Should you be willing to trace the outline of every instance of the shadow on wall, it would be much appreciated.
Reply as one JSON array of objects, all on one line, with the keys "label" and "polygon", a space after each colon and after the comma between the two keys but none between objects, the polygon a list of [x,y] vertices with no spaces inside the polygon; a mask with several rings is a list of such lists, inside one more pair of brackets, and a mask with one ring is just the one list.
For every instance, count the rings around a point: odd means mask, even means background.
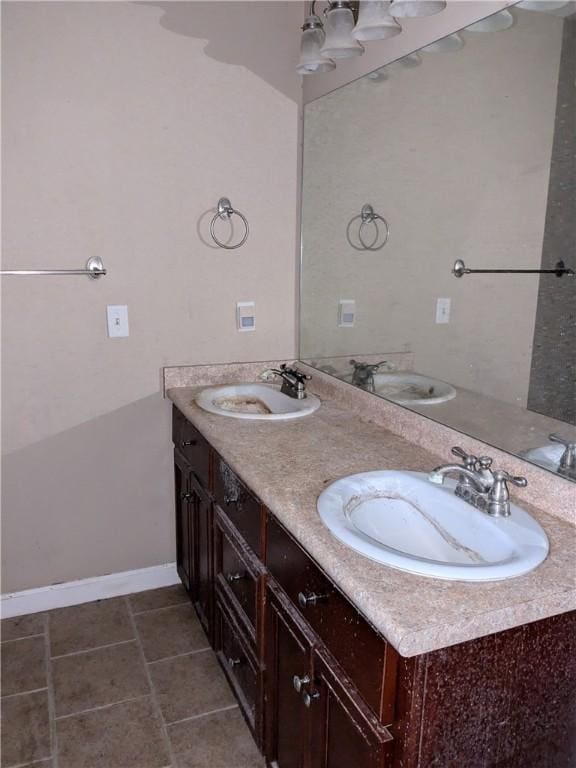
[{"label": "shadow on wall", "polygon": [[2,592],[9,592],[170,562],[174,560],[173,501],[170,404],[156,393],[3,457],[2,516]]},{"label": "shadow on wall", "polygon": [[[249,2],[212,2],[149,2],[139,3],[147,7],[154,6],[164,11],[159,23],[166,30],[184,36],[208,40],[204,50],[207,56],[222,63],[244,66],[295,102],[301,101],[301,79],[294,74],[298,60],[300,36],[299,28],[303,22],[304,13],[302,4],[294,2],[267,1]],[[294,35],[275,35],[273,30],[294,29]]]}]

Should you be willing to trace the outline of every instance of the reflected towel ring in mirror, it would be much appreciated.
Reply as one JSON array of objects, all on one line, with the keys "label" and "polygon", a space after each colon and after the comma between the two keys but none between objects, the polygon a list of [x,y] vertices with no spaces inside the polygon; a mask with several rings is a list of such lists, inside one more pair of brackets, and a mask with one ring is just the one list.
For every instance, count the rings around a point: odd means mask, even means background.
[{"label": "reflected towel ring in mirror", "polygon": [[[243,214],[233,208],[229,199],[225,197],[221,197],[218,202],[218,208],[217,212],[212,219],[210,225],[210,233],[213,240],[220,248],[229,249],[235,249],[241,247],[247,240],[249,232],[249,226],[247,220]],[[235,213],[242,221],[245,228],[245,232],[241,240],[237,243],[233,245],[225,244],[218,239],[215,233],[215,224],[218,219],[230,219]]]},{"label": "reflected towel ring in mirror", "polygon": [[[348,242],[355,250],[364,251],[377,251],[383,248],[389,239],[390,231],[388,223],[381,215],[376,213],[370,204],[366,204],[361,208],[361,213],[351,219],[346,228],[346,237]],[[350,237],[351,227],[359,219],[360,223],[356,236],[360,245],[355,244]],[[367,243],[365,239],[365,231],[368,226],[373,226],[374,230],[374,237],[371,243]],[[378,225],[378,221],[382,221],[384,228],[384,234],[382,242],[377,244],[381,237],[380,229]]]}]

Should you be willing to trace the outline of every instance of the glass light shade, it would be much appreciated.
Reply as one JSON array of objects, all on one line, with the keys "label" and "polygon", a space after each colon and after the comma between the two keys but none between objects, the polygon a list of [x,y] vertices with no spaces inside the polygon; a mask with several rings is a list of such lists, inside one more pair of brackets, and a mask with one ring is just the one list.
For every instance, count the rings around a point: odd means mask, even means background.
[{"label": "glass light shade", "polygon": [[401,26],[389,13],[390,0],[361,0],[359,10],[358,22],[352,33],[353,37],[357,40],[362,41],[378,40],[384,39],[398,35],[401,31]]},{"label": "glass light shade", "polygon": [[537,11],[542,11],[544,12],[556,10],[563,7],[568,4],[568,0],[524,0],[518,3],[516,7],[526,10]]},{"label": "glass light shade", "polygon": [[422,48],[421,50],[425,52],[451,52],[459,50],[464,46],[464,40],[458,33],[454,33],[449,35]]},{"label": "glass light shade", "polygon": [[396,63],[405,68],[411,69],[418,66],[422,63],[422,59],[418,52],[414,52],[407,55],[397,61]]},{"label": "glass light shade", "polygon": [[344,59],[360,55],[364,53],[364,49],[362,45],[352,37],[352,31],[354,27],[354,19],[352,11],[348,8],[342,8],[336,7],[329,10],[326,16],[325,25],[325,42],[321,50],[322,56],[331,59]]},{"label": "glass light shade", "polygon": [[434,15],[444,10],[446,6],[445,0],[393,0],[389,11],[392,16],[398,18],[405,18],[424,17]]},{"label": "glass light shade", "polygon": [[514,16],[506,9],[499,12],[466,27],[466,31],[479,32],[489,32],[505,30],[511,27],[514,23]]},{"label": "glass light shade", "polygon": [[329,71],[334,69],[336,65],[332,60],[321,55],[320,51],[325,39],[325,35],[322,28],[319,26],[314,28],[304,29],[302,34],[301,43],[301,54],[299,62],[296,69],[299,74],[305,75]]}]

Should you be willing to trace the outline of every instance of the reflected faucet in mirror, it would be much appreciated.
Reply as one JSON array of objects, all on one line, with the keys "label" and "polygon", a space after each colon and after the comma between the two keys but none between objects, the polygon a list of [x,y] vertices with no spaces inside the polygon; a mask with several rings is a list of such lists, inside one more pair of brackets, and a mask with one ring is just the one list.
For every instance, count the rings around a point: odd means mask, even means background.
[{"label": "reflected faucet in mirror", "polygon": [[352,384],[373,393],[375,392],[374,373],[379,370],[380,366],[385,364],[387,361],[381,361],[378,363],[374,364],[359,362],[351,358],[350,364],[353,368],[352,379]]}]

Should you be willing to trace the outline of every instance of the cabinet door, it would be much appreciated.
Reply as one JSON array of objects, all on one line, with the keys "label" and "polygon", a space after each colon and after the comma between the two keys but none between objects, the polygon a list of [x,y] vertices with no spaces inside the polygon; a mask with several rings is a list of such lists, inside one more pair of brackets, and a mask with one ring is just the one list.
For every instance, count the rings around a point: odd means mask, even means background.
[{"label": "cabinet door", "polygon": [[196,511],[196,496],[192,488],[192,471],[190,465],[178,451],[174,451],[175,497],[177,568],[180,579],[194,601],[196,597],[194,523]]},{"label": "cabinet door", "polygon": [[[265,714],[267,738],[267,757],[270,763],[278,768],[308,768],[309,763],[310,725],[309,710],[304,706],[303,695],[306,689],[306,679],[310,679],[310,658],[312,642],[305,626],[284,595],[270,582],[267,587],[266,658],[266,709]],[[295,675],[303,680],[300,693],[294,686]]]},{"label": "cabinet door", "polygon": [[212,515],[212,503],[194,477],[191,477],[191,489],[194,495],[195,510],[194,519],[195,526],[194,530],[196,547],[195,554],[195,571],[196,591],[195,600],[197,612],[209,639],[211,638],[213,606],[212,549],[213,534]]},{"label": "cabinet door", "polygon": [[305,697],[305,704],[310,710],[312,734],[311,755],[311,768],[384,768],[391,765],[392,753],[392,736],[386,728],[381,725],[353,687],[341,668],[322,645],[314,650],[312,662],[313,670],[313,681]]}]

